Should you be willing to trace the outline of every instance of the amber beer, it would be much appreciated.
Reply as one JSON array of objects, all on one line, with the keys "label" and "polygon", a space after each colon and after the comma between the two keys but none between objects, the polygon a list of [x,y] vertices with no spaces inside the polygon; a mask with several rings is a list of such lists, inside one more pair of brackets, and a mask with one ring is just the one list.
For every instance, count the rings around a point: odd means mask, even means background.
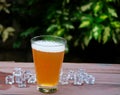
[{"label": "amber beer", "polygon": [[[37,81],[38,89],[40,92],[47,93],[52,93],[56,91],[57,89],[57,83],[58,85],[60,71],[64,56],[65,46],[65,40],[61,39],[63,38],[56,37],[57,41],[56,41],[54,37],[54,40],[51,40],[51,38],[54,36],[49,36],[51,37],[50,40],[48,39],[40,39],[40,40],[38,39],[34,41],[32,41],[32,49],[34,62],[35,66]],[[59,43],[59,40],[63,40],[61,41]],[[47,37],[49,37],[48,35]]]}]

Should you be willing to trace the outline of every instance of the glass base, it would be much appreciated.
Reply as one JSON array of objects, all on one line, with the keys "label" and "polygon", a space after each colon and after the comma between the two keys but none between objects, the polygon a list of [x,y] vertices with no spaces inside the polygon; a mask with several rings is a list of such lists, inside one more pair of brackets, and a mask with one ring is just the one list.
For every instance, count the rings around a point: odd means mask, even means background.
[{"label": "glass base", "polygon": [[57,91],[57,87],[44,87],[38,86],[37,88],[39,92],[45,93],[48,94],[55,93]]}]

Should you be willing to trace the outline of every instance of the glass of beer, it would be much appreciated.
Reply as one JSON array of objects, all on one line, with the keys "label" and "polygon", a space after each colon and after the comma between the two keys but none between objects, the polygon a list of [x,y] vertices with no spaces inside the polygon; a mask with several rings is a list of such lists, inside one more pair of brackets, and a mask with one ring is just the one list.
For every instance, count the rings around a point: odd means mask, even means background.
[{"label": "glass of beer", "polygon": [[57,91],[57,88],[59,80],[59,76],[61,68],[62,63],[63,63],[65,47],[66,43],[66,40],[64,38],[60,37],[58,37],[50,35],[40,35],[42,36],[37,36],[32,38],[31,41],[32,52],[33,54],[33,59],[35,67],[37,82],[37,88],[40,92],[45,93],[53,93]]}]

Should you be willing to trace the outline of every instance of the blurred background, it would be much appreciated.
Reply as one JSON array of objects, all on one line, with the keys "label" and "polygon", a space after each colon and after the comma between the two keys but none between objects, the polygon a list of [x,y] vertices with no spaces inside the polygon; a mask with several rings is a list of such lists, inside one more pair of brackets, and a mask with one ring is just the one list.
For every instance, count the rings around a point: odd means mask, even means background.
[{"label": "blurred background", "polygon": [[120,5],[120,1],[118,0],[63,0],[52,0],[48,1],[44,0],[0,0],[0,61],[19,61],[29,62],[33,61],[32,59],[32,55],[30,41],[31,38],[38,35],[54,35],[64,37],[67,41],[67,47],[64,61],[67,62],[85,62],[89,63],[93,62],[93,63],[97,62],[102,63],[120,63],[120,11],[119,13]]}]

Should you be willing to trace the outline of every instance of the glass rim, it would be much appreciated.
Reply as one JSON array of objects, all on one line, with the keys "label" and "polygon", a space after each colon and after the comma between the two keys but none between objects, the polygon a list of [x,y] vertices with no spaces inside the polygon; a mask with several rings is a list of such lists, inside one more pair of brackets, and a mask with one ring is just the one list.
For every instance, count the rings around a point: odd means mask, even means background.
[{"label": "glass rim", "polygon": [[[65,39],[62,37],[51,35],[38,35],[40,36],[35,36],[32,38],[31,39],[31,45],[33,41],[34,42],[34,39],[45,37],[52,37],[58,39],[60,39],[64,44],[51,45],[53,46],[50,45],[43,45],[35,43],[34,44],[38,45],[39,46],[46,47],[46,46],[50,47],[54,47],[57,46],[55,47],[66,45],[67,42],[66,39]],[[58,41],[57,40],[57,42],[58,42]]]}]

